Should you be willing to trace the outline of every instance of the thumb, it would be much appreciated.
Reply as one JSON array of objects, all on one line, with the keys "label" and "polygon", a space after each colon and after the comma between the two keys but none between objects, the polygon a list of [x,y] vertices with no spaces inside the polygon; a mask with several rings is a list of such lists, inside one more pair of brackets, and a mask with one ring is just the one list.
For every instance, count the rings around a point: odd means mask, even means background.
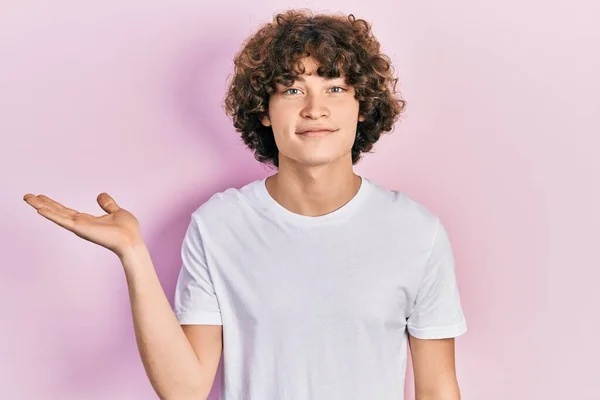
[{"label": "thumb", "polygon": [[116,203],[112,197],[106,193],[105,194],[104,192],[97,196],[97,201],[101,208],[108,213],[113,213],[119,210],[120,208]]}]

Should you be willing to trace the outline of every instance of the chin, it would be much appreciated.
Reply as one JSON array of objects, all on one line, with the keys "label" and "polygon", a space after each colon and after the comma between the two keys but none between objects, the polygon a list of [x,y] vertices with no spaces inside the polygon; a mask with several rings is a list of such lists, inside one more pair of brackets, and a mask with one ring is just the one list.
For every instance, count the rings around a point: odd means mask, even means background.
[{"label": "chin", "polygon": [[330,164],[339,160],[342,155],[340,154],[328,154],[316,155],[312,154],[314,155],[302,157],[302,156],[293,159],[296,163],[308,166],[314,166],[325,165]]},{"label": "chin", "polygon": [[335,146],[296,146],[280,149],[280,164],[288,162],[289,163],[308,166],[314,166],[325,165],[341,161],[346,158],[351,159],[351,149],[352,143],[350,143],[348,148],[339,145]]}]

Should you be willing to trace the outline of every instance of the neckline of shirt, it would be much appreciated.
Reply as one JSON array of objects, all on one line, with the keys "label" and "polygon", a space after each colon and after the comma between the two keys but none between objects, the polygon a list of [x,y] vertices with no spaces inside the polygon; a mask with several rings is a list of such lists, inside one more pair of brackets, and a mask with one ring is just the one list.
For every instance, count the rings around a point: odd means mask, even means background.
[{"label": "neckline of shirt", "polygon": [[314,226],[337,221],[349,216],[355,211],[363,200],[367,195],[371,186],[370,179],[361,176],[361,182],[358,190],[352,198],[339,208],[329,213],[319,216],[308,216],[292,212],[284,207],[271,196],[266,187],[266,181],[268,177],[255,181],[255,193],[262,202],[267,205],[269,210],[279,217],[287,221],[298,224]]}]

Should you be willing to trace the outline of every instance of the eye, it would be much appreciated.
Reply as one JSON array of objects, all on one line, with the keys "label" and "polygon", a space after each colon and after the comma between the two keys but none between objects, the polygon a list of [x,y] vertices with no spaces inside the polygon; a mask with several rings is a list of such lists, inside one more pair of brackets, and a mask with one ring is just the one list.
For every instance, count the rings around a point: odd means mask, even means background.
[{"label": "eye", "polygon": [[283,93],[286,94],[296,94],[294,93],[287,93],[292,90],[297,90],[295,91],[299,90],[295,88],[289,88],[291,89],[284,90]]},{"label": "eye", "polygon": [[334,93],[343,93],[341,92],[346,91],[346,89],[342,87],[338,86],[335,86],[331,88],[332,90],[335,89],[339,89],[341,90]]}]

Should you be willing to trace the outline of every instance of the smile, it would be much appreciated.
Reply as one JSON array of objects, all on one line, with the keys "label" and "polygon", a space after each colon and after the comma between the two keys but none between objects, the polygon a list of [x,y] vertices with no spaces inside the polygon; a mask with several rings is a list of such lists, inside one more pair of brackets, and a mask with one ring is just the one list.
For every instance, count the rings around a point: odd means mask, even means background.
[{"label": "smile", "polygon": [[328,135],[336,132],[337,131],[325,130],[316,130],[314,131],[309,131],[298,134],[301,136],[310,137],[320,137]]}]

